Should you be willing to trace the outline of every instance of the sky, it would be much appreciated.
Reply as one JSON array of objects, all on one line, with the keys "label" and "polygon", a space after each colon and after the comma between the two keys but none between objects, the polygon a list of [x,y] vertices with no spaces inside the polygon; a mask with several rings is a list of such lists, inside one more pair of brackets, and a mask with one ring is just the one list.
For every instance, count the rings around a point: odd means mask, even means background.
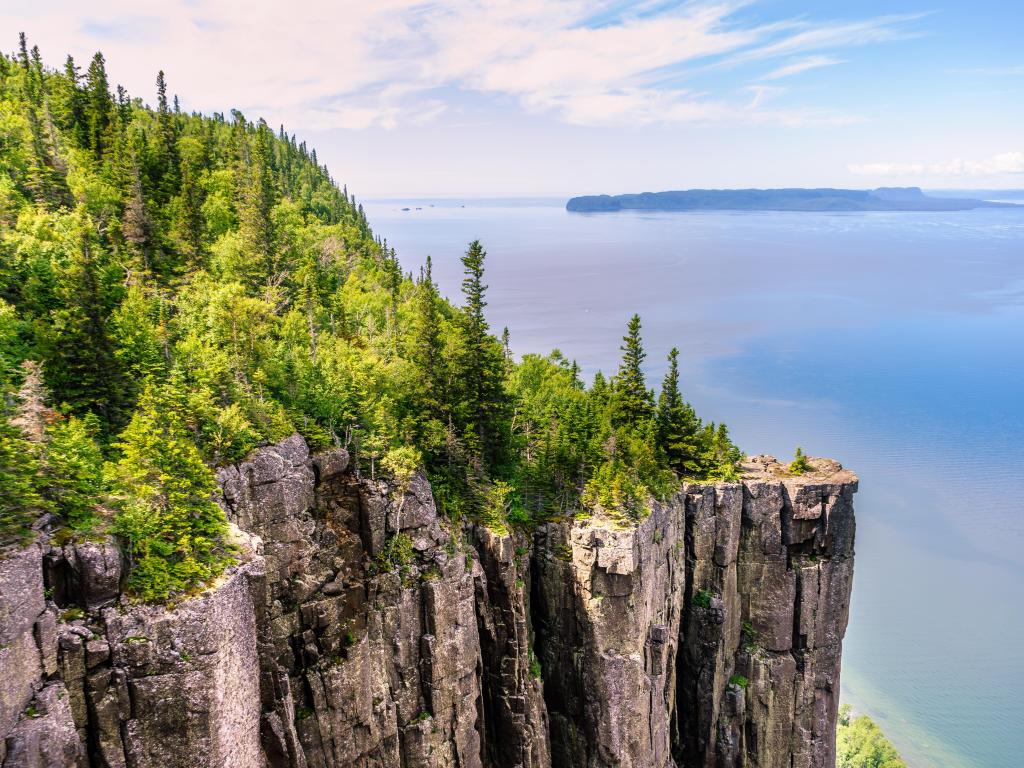
[{"label": "sky", "polygon": [[0,0],[7,51],[17,48],[17,31],[24,31],[50,66],[61,67],[68,52],[84,67],[97,49],[106,55],[110,79],[144,101],[155,102],[155,74],[162,69],[185,110],[229,112],[232,108],[286,129],[314,147],[337,181],[362,197],[445,196],[561,196],[710,187],[832,186],[862,188],[889,185],[968,189],[1024,188],[1024,2],[983,0],[675,2],[663,0],[359,0],[264,3],[256,0],[109,0],[105,2]]}]

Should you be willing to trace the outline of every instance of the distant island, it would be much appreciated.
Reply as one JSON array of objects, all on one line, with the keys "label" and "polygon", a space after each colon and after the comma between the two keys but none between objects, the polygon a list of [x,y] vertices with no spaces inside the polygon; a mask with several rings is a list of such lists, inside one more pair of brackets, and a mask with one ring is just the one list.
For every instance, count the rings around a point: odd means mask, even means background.
[{"label": "distant island", "polygon": [[571,198],[565,208],[573,212],[603,212],[625,210],[673,211],[716,210],[773,211],[956,211],[980,208],[1022,207],[1006,202],[927,196],[917,187],[887,187],[871,190],[853,190],[828,188],[810,189],[795,188],[783,189],[696,189],[680,191],[648,192],[636,194],[583,196]]}]

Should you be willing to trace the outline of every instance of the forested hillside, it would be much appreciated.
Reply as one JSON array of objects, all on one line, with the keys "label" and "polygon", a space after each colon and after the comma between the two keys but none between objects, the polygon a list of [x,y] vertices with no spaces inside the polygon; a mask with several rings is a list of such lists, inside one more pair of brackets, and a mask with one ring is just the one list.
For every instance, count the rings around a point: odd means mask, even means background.
[{"label": "forested hillside", "polygon": [[462,307],[440,297],[428,264],[404,273],[392,248],[375,238],[359,205],[334,182],[305,143],[241,114],[184,114],[159,73],[153,109],[109,82],[101,53],[82,70],[69,56],[62,70],[49,70],[22,37],[19,51],[0,63],[0,540],[26,539],[43,524],[67,537],[116,532],[129,555],[131,592],[145,600],[163,600],[206,583],[232,558],[225,517],[212,499],[213,467],[239,459],[258,446],[299,431],[315,446],[341,445],[353,452],[364,472],[405,476],[425,467],[441,509],[452,522],[467,518],[498,528],[533,525],[546,518],[595,509],[626,521],[645,516],[648,499],[675,491],[681,477],[732,477],[739,455],[723,425],[702,424],[680,393],[676,352],[658,396],[645,383],[639,317],[628,324],[619,371],[585,386],[574,363],[559,353],[513,361],[506,340],[492,336],[486,320],[485,251],[476,241],[465,251]]}]

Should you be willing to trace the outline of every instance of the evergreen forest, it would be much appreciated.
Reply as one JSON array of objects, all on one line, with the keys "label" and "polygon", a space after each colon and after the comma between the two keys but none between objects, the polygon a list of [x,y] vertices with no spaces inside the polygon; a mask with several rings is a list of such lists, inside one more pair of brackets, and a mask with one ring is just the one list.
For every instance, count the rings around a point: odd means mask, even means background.
[{"label": "evergreen forest", "polygon": [[624,331],[619,369],[585,383],[575,362],[559,352],[513,358],[506,331],[497,335],[487,322],[486,250],[480,242],[469,243],[462,258],[464,278],[458,302],[440,295],[428,261],[409,269],[372,230],[356,198],[333,181],[314,150],[288,133],[235,111],[207,115],[183,113],[162,72],[155,75],[155,106],[109,82],[103,54],[52,70],[22,35],[17,52],[0,58],[0,543],[24,541],[44,524],[69,538],[116,534],[130,563],[128,589],[138,600],[163,601],[201,588],[233,559],[227,522],[214,497],[214,469],[297,432],[316,450],[345,446],[366,476],[403,477],[425,470],[445,519],[506,530],[568,515],[601,513],[627,524],[646,515],[652,500],[674,494],[683,478],[735,480],[740,455],[724,424],[703,423],[680,391],[678,351],[672,350],[661,386],[648,385],[640,317],[634,316]]}]

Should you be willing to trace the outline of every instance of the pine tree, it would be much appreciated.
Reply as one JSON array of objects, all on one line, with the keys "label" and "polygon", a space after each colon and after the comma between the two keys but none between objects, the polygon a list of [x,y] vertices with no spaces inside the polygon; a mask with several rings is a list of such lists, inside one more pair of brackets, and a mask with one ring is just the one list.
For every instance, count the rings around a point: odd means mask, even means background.
[{"label": "pine tree", "polygon": [[161,200],[166,202],[178,192],[178,161],[176,143],[177,138],[175,120],[169,108],[164,72],[160,70],[157,77],[158,104],[157,117],[160,135],[160,140],[157,145],[157,162],[159,166],[159,182],[158,186]]},{"label": "pine tree", "polygon": [[124,419],[126,382],[116,359],[107,328],[107,320],[121,296],[120,271],[111,267],[87,222],[83,220],[78,226],[74,238],[69,238],[67,260],[58,274],[57,306],[50,314],[52,324],[40,340],[45,356],[47,379],[54,392],[56,402],[68,404],[74,414],[96,413],[106,429],[120,427]]},{"label": "pine tree", "polygon": [[36,517],[44,507],[44,502],[38,491],[38,464],[34,453],[29,447],[21,432],[8,421],[6,414],[0,413],[0,544],[25,541],[31,534],[31,527]]},{"label": "pine tree", "polygon": [[87,71],[86,80],[87,104],[87,121],[89,145],[98,159],[102,157],[104,152],[108,147],[109,138],[108,133],[113,105],[105,67],[105,60],[102,53],[96,52]]},{"label": "pine tree", "polygon": [[80,86],[81,75],[73,57],[69,55],[66,59],[64,73],[64,91],[59,115],[61,126],[71,137],[75,146],[82,148],[88,148],[88,127],[86,119],[86,100],[85,95]]},{"label": "pine tree", "polygon": [[487,287],[483,281],[486,253],[479,241],[473,241],[461,260],[464,267],[462,290],[465,301],[463,309],[463,328],[466,352],[462,367],[462,378],[466,396],[466,412],[475,433],[480,454],[487,466],[496,460],[497,425],[505,405],[503,394],[503,357],[500,345],[489,333],[489,327],[484,314]]},{"label": "pine tree", "polygon": [[75,532],[88,532],[95,527],[99,519],[97,507],[104,493],[103,472],[104,459],[96,439],[99,429],[99,421],[91,414],[83,419],[73,417],[55,421],[48,429],[43,492],[46,498],[52,502],[55,509]]},{"label": "pine tree", "polygon": [[122,233],[126,241],[133,247],[140,258],[143,271],[150,274],[153,270],[152,247],[155,231],[155,226],[146,204],[141,177],[137,161],[134,161],[132,169],[129,196],[125,204],[122,220]]},{"label": "pine tree", "polygon": [[692,407],[682,398],[679,388],[678,349],[673,348],[668,355],[669,369],[664,379],[658,401],[657,416],[659,441],[670,467],[680,476],[697,474],[700,470],[699,457],[700,452],[699,437],[701,425]]},{"label": "pine tree", "polygon": [[141,396],[134,416],[120,438],[121,457],[113,471],[114,494],[117,505],[114,530],[126,540],[130,566],[129,588],[146,601],[159,601],[199,586],[218,573],[228,559],[226,540],[227,525],[224,513],[213,500],[216,483],[212,472],[203,462],[186,426],[184,397],[176,383],[160,386],[150,383]]},{"label": "pine tree", "polygon": [[415,308],[411,331],[411,358],[417,366],[422,387],[422,398],[428,417],[443,421],[445,417],[445,367],[441,334],[439,305],[440,299],[432,277],[432,260],[428,255],[424,272],[416,287]]},{"label": "pine tree", "polygon": [[652,397],[646,385],[642,367],[646,355],[640,335],[641,325],[640,316],[634,315],[629,321],[621,349],[623,356],[614,382],[613,411],[613,420],[616,425],[627,426],[638,426],[653,415],[653,406]]},{"label": "pine tree", "polygon": [[277,270],[277,256],[275,250],[275,236],[271,214],[276,201],[276,191],[273,181],[270,152],[270,131],[262,120],[257,126],[249,153],[248,174],[239,205],[239,230],[246,252],[257,264],[261,273],[268,283],[273,281]]}]

